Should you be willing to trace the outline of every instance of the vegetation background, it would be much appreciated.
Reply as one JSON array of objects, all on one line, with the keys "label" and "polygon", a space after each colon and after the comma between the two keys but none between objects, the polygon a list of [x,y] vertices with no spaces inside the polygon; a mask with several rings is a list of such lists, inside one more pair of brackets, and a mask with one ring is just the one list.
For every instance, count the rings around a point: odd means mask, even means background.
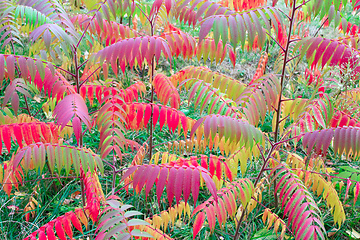
[{"label": "vegetation background", "polygon": [[360,1],[334,0],[259,0],[166,0],[144,1],[114,0],[0,0],[0,79],[1,85],[0,138],[1,162],[0,239],[314,239],[360,239],[360,170],[359,166],[360,136],[359,45],[360,23]]}]

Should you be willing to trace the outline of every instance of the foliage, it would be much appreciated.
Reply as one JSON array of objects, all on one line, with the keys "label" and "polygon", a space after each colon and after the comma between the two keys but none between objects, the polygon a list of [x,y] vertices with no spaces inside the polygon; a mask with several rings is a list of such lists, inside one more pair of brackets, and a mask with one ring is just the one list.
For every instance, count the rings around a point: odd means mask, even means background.
[{"label": "foliage", "polygon": [[[0,180],[3,200],[0,224],[3,239],[75,239],[89,237],[96,239],[184,239],[189,238],[264,239],[268,237],[284,239],[344,239],[358,232],[360,180],[359,176],[360,134],[359,82],[360,68],[359,27],[355,22],[360,6],[360,1],[333,0],[283,1],[224,0],[215,2],[208,0],[157,0],[146,2],[104,0],[39,0],[3,0],[0,7],[0,77],[2,102],[0,114],[0,151],[1,157]],[[215,70],[216,66],[223,66],[227,73],[247,64],[241,58],[253,52],[257,59],[251,76],[241,79]]]}]

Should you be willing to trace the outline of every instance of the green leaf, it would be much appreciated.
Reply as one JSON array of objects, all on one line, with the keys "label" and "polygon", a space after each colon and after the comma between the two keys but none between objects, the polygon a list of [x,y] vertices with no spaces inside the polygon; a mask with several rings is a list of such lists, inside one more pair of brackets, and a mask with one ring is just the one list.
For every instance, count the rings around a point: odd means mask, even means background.
[{"label": "green leaf", "polygon": [[144,225],[150,225],[149,223],[143,220],[139,219],[133,219],[129,220],[127,224],[128,224],[128,226]]},{"label": "green leaf", "polygon": [[134,216],[141,215],[142,215],[144,214],[138,211],[132,210],[133,211],[128,211],[123,215],[127,218]]},{"label": "green leaf", "polygon": [[277,238],[276,234],[272,233],[274,232],[265,228],[262,229],[256,232],[252,238],[250,239],[257,240],[276,240]]},{"label": "green leaf", "polygon": [[36,66],[40,76],[42,80],[44,80],[45,74],[45,69],[43,63],[39,58],[36,62]]},{"label": "green leaf", "polygon": [[152,235],[146,232],[143,232],[138,229],[135,229],[131,231],[131,235],[137,237],[142,237],[146,238],[144,237],[149,238],[154,238]]}]

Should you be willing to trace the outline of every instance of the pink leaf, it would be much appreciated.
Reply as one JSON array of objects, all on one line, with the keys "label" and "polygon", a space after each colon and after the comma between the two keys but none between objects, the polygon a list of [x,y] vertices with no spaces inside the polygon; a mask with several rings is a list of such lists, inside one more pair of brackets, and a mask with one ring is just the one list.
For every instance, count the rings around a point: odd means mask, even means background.
[{"label": "pink leaf", "polygon": [[345,200],[344,198],[345,202],[348,197],[348,194],[350,187],[352,183],[350,179],[347,179],[347,185],[345,195]]},{"label": "pink leaf", "polygon": [[181,195],[183,188],[184,173],[184,169],[183,168],[179,168],[177,171],[176,180],[175,179],[174,190],[175,198],[177,203],[179,203]]},{"label": "pink leaf", "polygon": [[200,178],[200,174],[198,169],[194,169],[192,172],[191,188],[194,202],[194,205],[196,205],[197,200],[199,193]]},{"label": "pink leaf", "polygon": [[358,182],[357,182],[355,187],[354,190],[354,206],[356,202],[359,195],[360,189],[360,183]]},{"label": "pink leaf", "polygon": [[169,170],[166,168],[162,168],[160,172],[159,178],[158,178],[156,194],[157,194],[158,203],[160,206],[160,199],[166,183],[166,180],[168,176]]},{"label": "pink leaf", "polygon": [[184,173],[183,188],[183,194],[185,202],[186,204],[188,199],[189,199],[191,188],[192,171],[194,171],[190,168],[187,168]]},{"label": "pink leaf", "polygon": [[201,26],[199,34],[199,43],[201,43],[201,42],[208,34],[212,27],[215,20],[215,18],[211,17],[205,21]]},{"label": "pink leaf", "polygon": [[78,117],[74,117],[72,121],[72,124],[74,132],[76,138],[78,143],[79,143],[82,131],[81,124],[81,122],[79,118]]},{"label": "pink leaf", "polygon": [[[167,192],[168,200],[170,207],[172,204],[172,203],[174,196],[175,185],[178,184],[174,181],[176,181],[177,173],[177,171],[175,167],[173,167],[172,169],[171,167],[169,174],[167,188]],[[181,188],[180,190],[180,196],[181,194]]]}]

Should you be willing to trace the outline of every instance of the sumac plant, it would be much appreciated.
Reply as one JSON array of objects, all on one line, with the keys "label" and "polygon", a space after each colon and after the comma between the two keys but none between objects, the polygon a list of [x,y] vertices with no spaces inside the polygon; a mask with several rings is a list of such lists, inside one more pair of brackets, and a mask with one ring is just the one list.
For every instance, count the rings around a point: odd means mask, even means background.
[{"label": "sumac plant", "polygon": [[[0,133],[2,201],[0,226],[2,239],[132,239],[274,239],[347,239],[355,236],[359,230],[359,201],[360,181],[359,175],[360,140],[359,39],[360,27],[351,19],[358,19],[360,0],[288,0],[282,1],[224,0],[216,2],[208,0],[159,0],[151,1],[105,0],[2,0],[0,4],[0,75],[2,108],[0,114]],[[240,80],[214,70],[214,66],[232,66],[238,68],[248,63],[239,60],[251,52],[259,61],[257,71]]]}]

